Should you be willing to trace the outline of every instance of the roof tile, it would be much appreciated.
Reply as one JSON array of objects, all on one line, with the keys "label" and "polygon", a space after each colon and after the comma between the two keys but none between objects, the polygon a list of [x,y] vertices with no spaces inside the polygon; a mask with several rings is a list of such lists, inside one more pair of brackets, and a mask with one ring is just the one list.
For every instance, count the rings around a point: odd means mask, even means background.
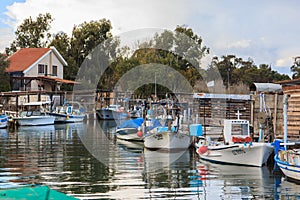
[{"label": "roof tile", "polygon": [[22,72],[28,68],[29,67],[46,53],[51,49],[49,48],[23,48],[19,50],[7,59],[10,63],[9,66],[6,70],[6,72]]}]

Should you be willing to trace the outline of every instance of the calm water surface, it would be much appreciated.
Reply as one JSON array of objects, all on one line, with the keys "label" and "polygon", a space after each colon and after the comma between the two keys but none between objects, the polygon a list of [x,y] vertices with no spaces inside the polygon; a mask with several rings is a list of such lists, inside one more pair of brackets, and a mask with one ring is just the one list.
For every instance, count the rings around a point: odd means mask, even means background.
[{"label": "calm water surface", "polygon": [[81,199],[300,199],[300,185],[287,181],[279,175],[274,177],[271,168],[266,167],[260,168],[222,165],[206,163],[199,160],[193,150],[188,151],[167,153],[147,150],[143,148],[142,144],[120,141],[115,139],[113,132],[116,125],[114,121],[108,122],[94,120],[86,123],[57,125],[33,127],[20,127],[15,130],[0,130],[0,188],[9,188],[33,183],[41,184]]}]

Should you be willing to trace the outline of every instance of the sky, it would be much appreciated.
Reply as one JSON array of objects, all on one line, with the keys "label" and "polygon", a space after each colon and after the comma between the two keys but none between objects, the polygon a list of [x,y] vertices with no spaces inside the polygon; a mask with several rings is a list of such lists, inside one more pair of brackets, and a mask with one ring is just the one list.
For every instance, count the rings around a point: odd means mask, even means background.
[{"label": "sky", "polygon": [[4,51],[5,47],[8,47],[15,37],[14,32],[18,26],[27,18],[31,17],[34,19],[40,14],[50,13],[54,19],[51,25],[51,32],[54,34],[61,31],[65,32],[70,36],[73,27],[82,23],[105,18],[111,21],[113,27],[112,32],[116,36],[125,32],[146,28],[157,28],[161,29],[174,30],[177,25],[185,25],[192,29],[198,35],[202,37],[204,45],[210,48],[210,56],[206,57],[207,62],[213,56],[231,55],[232,54],[245,60],[250,58],[254,61],[256,65],[265,64],[271,65],[273,70],[286,74],[291,75],[290,68],[293,65],[294,57],[300,56],[300,27],[297,20],[300,19],[300,0],[253,0],[249,1],[231,0],[222,1],[218,0],[125,0],[16,0],[0,0],[0,52]]}]

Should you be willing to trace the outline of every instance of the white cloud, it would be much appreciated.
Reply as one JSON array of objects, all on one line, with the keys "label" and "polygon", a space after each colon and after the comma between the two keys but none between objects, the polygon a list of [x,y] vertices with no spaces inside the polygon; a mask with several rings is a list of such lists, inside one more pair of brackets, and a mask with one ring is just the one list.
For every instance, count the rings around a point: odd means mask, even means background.
[{"label": "white cloud", "polygon": [[0,42],[0,52],[3,52],[6,47],[10,47],[9,46],[8,43],[9,45],[8,41],[12,41],[14,38],[14,36],[12,30],[9,28],[0,28],[0,33],[1,37]]},{"label": "white cloud", "polygon": [[84,21],[97,20],[104,18],[111,20],[115,32],[122,32],[140,28],[150,27],[169,28],[174,29],[177,23],[182,23],[186,12],[184,8],[184,2],[180,1],[161,1],[157,0],[147,1],[134,0],[128,1],[118,0],[110,1],[88,0],[84,1],[64,0],[63,1],[59,0],[28,0],[24,3],[17,3],[8,7],[7,15],[12,19],[11,24],[14,28],[21,23],[26,18],[30,16],[36,17],[40,13],[49,12],[55,20],[52,23],[53,31],[63,31],[70,34],[74,25],[78,25],[84,22]]},{"label": "white cloud", "polygon": [[233,42],[227,46],[229,47],[227,48],[246,48],[250,46],[250,44],[251,40],[247,40],[246,39],[242,40]]},{"label": "white cloud", "polygon": [[[143,28],[161,28],[174,30],[177,24],[184,24],[188,10],[184,8],[186,2],[178,0],[172,1],[167,1],[153,0],[149,1],[133,0],[128,1],[120,0],[107,1],[101,0],[88,0],[84,1],[78,0],[27,0],[23,3],[15,3],[12,5],[7,7],[7,19],[3,19],[1,20],[14,30],[27,18],[31,16],[34,20],[40,13],[44,14],[48,11],[55,20],[51,23],[52,32],[55,33],[62,31],[70,35],[74,26],[83,23],[84,21],[99,20],[105,18],[111,21],[114,35],[133,30]],[[4,44],[1,44],[0,49],[4,49]],[[6,46],[12,41],[8,40]]]},{"label": "white cloud", "polygon": [[[10,20],[4,19],[12,28],[11,33],[15,30],[17,26],[30,16],[34,18],[40,13],[50,12],[55,20],[51,23],[53,32],[63,31],[70,34],[74,25],[78,25],[85,21],[96,20],[104,18],[111,20],[113,26],[113,30],[114,35],[133,30],[143,28],[160,28],[173,30],[178,25],[186,24],[190,27],[199,35],[203,38],[203,44],[209,47],[212,53],[220,56],[228,54],[233,54],[246,59],[250,57],[254,60],[257,65],[262,64],[269,64],[276,65],[277,69],[282,69],[287,70],[287,66],[292,62],[292,57],[300,54],[298,41],[300,41],[300,26],[298,26],[298,20],[300,17],[300,1],[295,0],[287,1],[276,1],[270,0],[262,1],[258,0],[246,1],[230,0],[226,1],[186,0],[153,0],[149,1],[143,0],[113,0],[109,1],[99,0],[26,0],[26,3],[15,3],[8,7],[7,14]],[[6,40],[8,45],[13,36],[5,36],[7,32],[10,35],[9,31],[0,30],[0,49],[4,49]]]}]

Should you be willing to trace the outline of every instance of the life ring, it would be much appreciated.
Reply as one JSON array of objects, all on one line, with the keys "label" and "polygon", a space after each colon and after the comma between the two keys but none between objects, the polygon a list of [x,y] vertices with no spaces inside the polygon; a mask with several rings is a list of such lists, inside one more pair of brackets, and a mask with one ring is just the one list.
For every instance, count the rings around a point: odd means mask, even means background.
[{"label": "life ring", "polygon": [[143,132],[142,131],[138,131],[137,134],[137,135],[139,138],[143,137]]},{"label": "life ring", "polygon": [[201,156],[202,155],[208,152],[208,150],[207,146],[201,146],[200,148],[199,146],[198,152]]}]

